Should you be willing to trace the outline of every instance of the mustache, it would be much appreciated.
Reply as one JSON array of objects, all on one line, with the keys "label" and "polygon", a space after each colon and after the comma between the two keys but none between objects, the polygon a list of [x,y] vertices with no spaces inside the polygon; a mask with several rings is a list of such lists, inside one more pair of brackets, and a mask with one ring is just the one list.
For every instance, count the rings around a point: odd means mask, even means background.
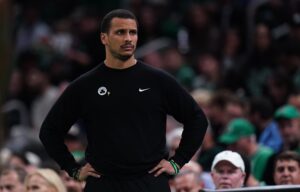
[{"label": "mustache", "polygon": [[121,44],[121,48],[128,47],[129,46],[133,48],[135,46],[131,43],[126,43],[122,45]]}]

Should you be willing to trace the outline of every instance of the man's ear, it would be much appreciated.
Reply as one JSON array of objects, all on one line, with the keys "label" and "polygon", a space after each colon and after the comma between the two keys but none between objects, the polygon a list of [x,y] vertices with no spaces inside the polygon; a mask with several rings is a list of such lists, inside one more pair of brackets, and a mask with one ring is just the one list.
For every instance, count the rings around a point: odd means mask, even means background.
[{"label": "man's ear", "polygon": [[107,37],[105,33],[101,33],[100,36],[101,41],[103,45],[106,45],[106,37]]}]

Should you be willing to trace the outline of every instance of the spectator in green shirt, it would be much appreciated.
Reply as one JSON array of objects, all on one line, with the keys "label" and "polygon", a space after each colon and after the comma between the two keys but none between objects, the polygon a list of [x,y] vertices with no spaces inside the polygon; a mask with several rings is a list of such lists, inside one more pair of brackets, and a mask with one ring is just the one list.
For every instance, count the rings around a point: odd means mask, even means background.
[{"label": "spectator in green shirt", "polygon": [[224,144],[228,145],[229,149],[237,152],[243,155],[249,159],[251,164],[251,173],[254,177],[254,178],[260,182],[262,182],[263,174],[269,158],[274,152],[269,148],[262,146],[257,143],[255,133],[255,129],[253,125],[246,119],[242,118],[236,118],[229,122],[226,129],[224,133],[220,136],[219,141]]}]

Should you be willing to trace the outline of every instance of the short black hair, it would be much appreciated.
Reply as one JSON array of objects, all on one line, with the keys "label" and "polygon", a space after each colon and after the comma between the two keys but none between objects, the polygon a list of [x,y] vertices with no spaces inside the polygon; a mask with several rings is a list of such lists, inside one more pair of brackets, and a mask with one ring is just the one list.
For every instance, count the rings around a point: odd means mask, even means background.
[{"label": "short black hair", "polygon": [[109,31],[112,19],[114,18],[118,18],[131,19],[135,20],[137,25],[138,25],[137,19],[136,17],[131,11],[123,9],[118,9],[114,10],[105,15],[102,21],[101,26],[101,32],[103,33],[107,33]]},{"label": "short black hair", "polygon": [[297,152],[291,151],[285,151],[281,153],[276,157],[275,162],[275,166],[278,161],[293,160],[297,162],[300,167],[300,156]]}]

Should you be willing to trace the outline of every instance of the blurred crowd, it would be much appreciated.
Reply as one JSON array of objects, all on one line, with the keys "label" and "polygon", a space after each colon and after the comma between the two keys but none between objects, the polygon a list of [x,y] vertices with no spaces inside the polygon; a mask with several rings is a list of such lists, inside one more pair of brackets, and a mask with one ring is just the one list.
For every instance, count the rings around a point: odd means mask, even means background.
[{"label": "blurred crowd", "polygon": [[[65,173],[60,171],[56,164],[48,157],[38,139],[39,128],[49,110],[68,83],[97,65],[105,58],[104,47],[100,41],[100,25],[102,17],[111,9],[120,8],[128,9],[135,13],[139,21],[139,38],[136,57],[151,65],[162,69],[173,75],[191,94],[208,117],[210,124],[201,148],[191,161],[183,167],[178,175],[169,181],[173,191],[198,191],[204,188],[211,189],[218,188],[223,173],[228,176],[227,181],[231,182],[230,174],[235,173],[243,181],[236,187],[288,184],[300,184],[300,50],[300,0],[130,0],[112,0],[108,1],[86,0],[29,0],[25,1],[15,0],[12,5],[13,26],[13,51],[12,68],[5,101],[0,107],[0,111],[4,118],[5,138],[0,153],[0,191],[10,187],[7,177],[18,179],[10,185],[21,183],[24,190],[33,191],[34,187],[40,183],[50,182],[57,192],[72,191],[82,191],[84,183],[75,181]],[[65,139],[66,144],[78,162],[84,162],[84,152],[86,144],[83,122],[78,121],[71,129]],[[181,136],[182,126],[169,116],[167,124],[167,142],[170,155],[175,151]],[[244,168],[225,158],[220,160],[228,161],[224,169],[212,164],[216,155],[225,150],[237,152],[243,160]],[[286,168],[292,160],[295,164],[292,170]],[[241,173],[237,173],[233,168],[241,169]],[[225,188],[236,186],[228,183]]]}]

